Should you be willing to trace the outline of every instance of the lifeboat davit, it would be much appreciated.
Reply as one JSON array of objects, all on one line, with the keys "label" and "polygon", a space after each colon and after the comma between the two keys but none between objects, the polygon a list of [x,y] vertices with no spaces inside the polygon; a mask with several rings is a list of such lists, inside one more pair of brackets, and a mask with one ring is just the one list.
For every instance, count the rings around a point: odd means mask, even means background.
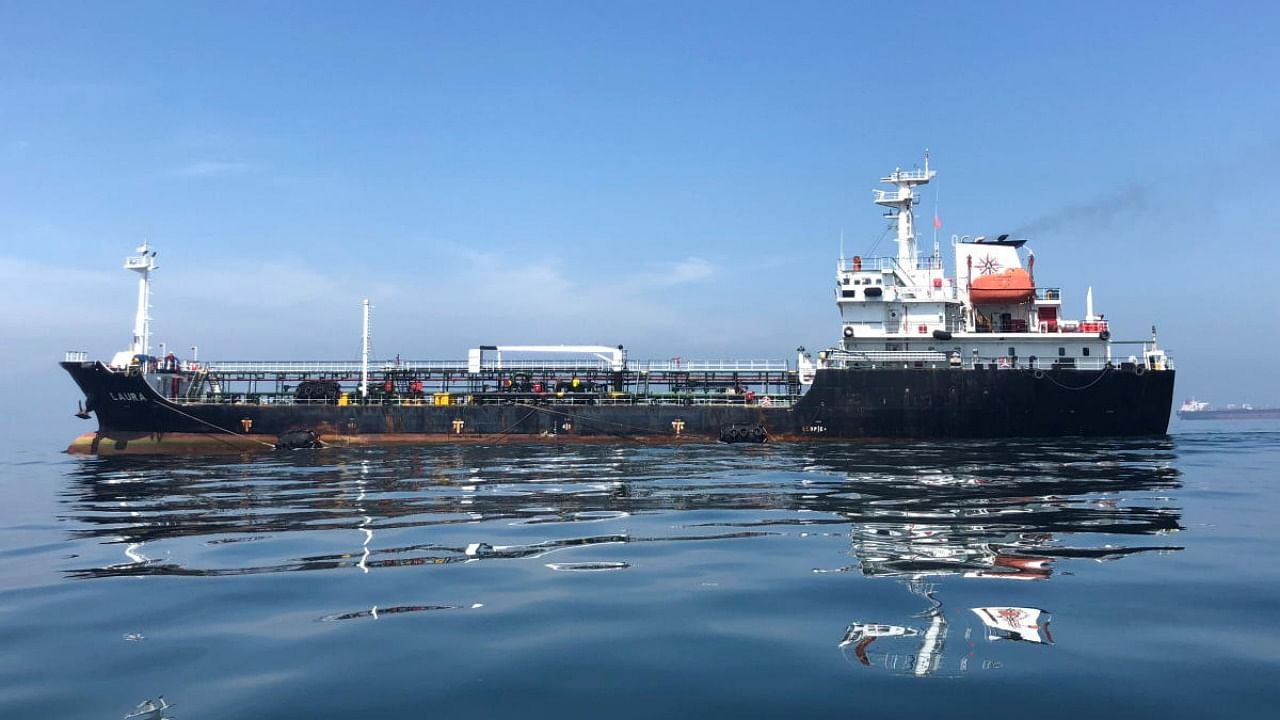
[{"label": "lifeboat davit", "polygon": [[977,277],[972,280],[969,291],[970,301],[974,303],[1016,303],[1034,299],[1035,289],[1032,278],[1026,270],[1019,268],[1011,268],[999,273]]}]

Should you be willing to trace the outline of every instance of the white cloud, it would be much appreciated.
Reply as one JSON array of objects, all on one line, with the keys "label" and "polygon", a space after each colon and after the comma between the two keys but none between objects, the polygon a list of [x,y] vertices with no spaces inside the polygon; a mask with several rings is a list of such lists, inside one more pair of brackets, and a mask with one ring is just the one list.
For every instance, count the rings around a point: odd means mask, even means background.
[{"label": "white cloud", "polygon": [[[620,263],[578,258],[576,265],[558,257],[514,261],[505,254],[454,249],[427,265],[393,268],[358,260],[340,271],[317,268],[301,258],[244,258],[214,265],[163,266],[154,276],[152,297],[153,337],[174,347],[202,346],[202,356],[348,357],[358,349],[361,298],[370,297],[375,307],[375,348],[388,355],[462,357],[466,347],[482,342],[625,342],[646,338],[651,346],[695,340],[688,297],[671,292],[677,286],[689,290],[715,276],[713,263],[700,258],[650,263],[631,269]],[[0,329],[8,339],[6,365],[18,361],[19,352],[33,352],[45,364],[66,349],[84,349],[103,356],[127,344],[133,317],[135,277],[110,266],[101,270],[69,269],[16,258],[0,257],[0,280],[5,294]]]},{"label": "white cloud", "polygon": [[707,260],[697,257],[689,257],[678,261],[661,263],[638,272],[628,278],[627,285],[637,292],[645,292],[660,288],[700,282],[708,279],[715,275],[716,267]]},{"label": "white cloud", "polygon": [[194,161],[174,170],[172,174],[185,177],[213,177],[254,173],[266,169],[262,164],[243,161],[233,161],[207,159]]}]

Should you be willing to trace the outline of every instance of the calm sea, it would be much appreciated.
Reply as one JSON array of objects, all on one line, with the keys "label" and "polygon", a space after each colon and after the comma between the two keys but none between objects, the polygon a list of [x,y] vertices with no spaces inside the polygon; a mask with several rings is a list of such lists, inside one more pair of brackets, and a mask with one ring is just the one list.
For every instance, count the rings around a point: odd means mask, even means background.
[{"label": "calm sea", "polygon": [[783,717],[1184,718],[1273,716],[1280,703],[1280,424],[1184,423],[1164,439],[766,446],[508,446],[303,451],[232,458],[84,459],[32,448],[5,453],[0,478],[0,718],[121,718],[143,700],[164,694],[177,718],[528,718]]}]

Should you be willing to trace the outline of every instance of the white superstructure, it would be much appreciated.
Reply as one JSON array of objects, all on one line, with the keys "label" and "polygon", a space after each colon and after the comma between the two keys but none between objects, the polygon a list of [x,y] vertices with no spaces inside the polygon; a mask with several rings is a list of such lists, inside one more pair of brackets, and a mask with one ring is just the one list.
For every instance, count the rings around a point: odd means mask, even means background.
[{"label": "white superstructure", "polygon": [[886,215],[896,227],[897,252],[893,256],[840,258],[837,268],[835,297],[842,323],[842,343],[819,355],[819,367],[959,367],[967,369],[1044,368],[1103,368],[1114,362],[1157,371],[1172,367],[1154,339],[1130,343],[1143,347],[1114,357],[1109,322],[1093,311],[1092,289],[1088,289],[1086,318],[1072,321],[1063,317],[1061,290],[1035,285],[1035,258],[1024,245],[1026,241],[1003,235],[995,238],[951,236],[955,272],[948,277],[936,241],[932,255],[920,256],[913,209],[919,202],[917,188],[930,182],[936,175],[926,154],[923,169],[897,170],[882,179],[893,190],[874,189],[874,203],[889,209]]}]

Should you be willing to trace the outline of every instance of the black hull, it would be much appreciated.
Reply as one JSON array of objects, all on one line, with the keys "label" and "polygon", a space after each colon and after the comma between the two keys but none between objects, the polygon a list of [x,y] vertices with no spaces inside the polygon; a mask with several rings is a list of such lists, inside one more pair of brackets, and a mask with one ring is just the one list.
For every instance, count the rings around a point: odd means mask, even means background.
[{"label": "black hull", "polygon": [[953,370],[823,370],[797,410],[808,418],[825,420],[838,437],[967,438],[1164,435],[1167,431],[1173,401],[1174,371],[1137,371],[1112,368],[1103,370]]},{"label": "black hull", "polygon": [[657,436],[673,439],[722,439],[728,427],[762,427],[773,441],[872,438],[966,438],[1165,435],[1173,402],[1174,371],[1090,370],[831,369],[818,371],[813,387],[791,408],[744,405],[609,404],[585,405],[517,403],[437,406],[400,404],[175,404],[158,395],[140,376],[117,373],[96,362],[61,363],[86,395],[86,409],[97,414],[100,435],[190,433],[274,436],[303,428],[327,436],[417,436],[466,440],[514,436],[596,439]]}]

